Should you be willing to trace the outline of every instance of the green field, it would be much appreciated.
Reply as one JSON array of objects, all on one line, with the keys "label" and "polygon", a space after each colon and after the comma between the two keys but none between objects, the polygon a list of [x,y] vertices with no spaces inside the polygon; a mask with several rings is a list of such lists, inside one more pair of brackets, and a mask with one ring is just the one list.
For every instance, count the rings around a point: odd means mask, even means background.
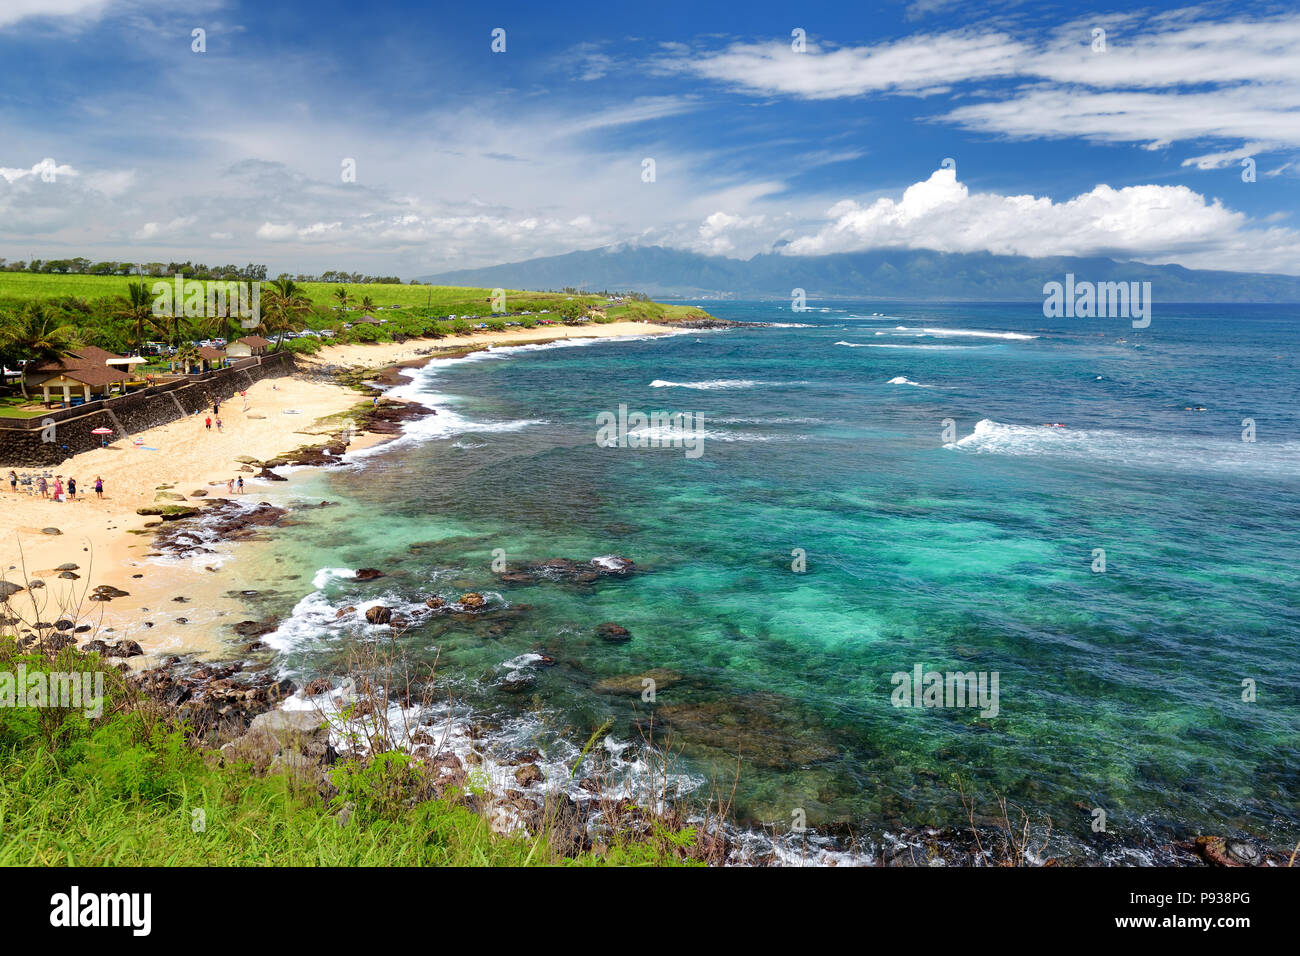
[{"label": "green field", "polygon": [[[370,297],[375,307],[427,308],[436,314],[450,315],[489,316],[493,289],[481,288],[369,283],[357,284],[306,282],[298,284],[325,318],[332,316],[338,305],[334,292],[341,287],[349,292],[356,312],[363,298]],[[90,301],[126,295],[128,284],[137,280],[132,277],[114,276],[68,275],[0,272],[0,310],[34,300],[59,300],[71,297]],[[574,299],[587,305],[598,305],[607,301],[604,296],[506,290],[504,303],[508,312],[555,310],[563,303]],[[609,318],[644,318],[670,321],[702,313],[694,307],[646,302],[634,302],[610,310]],[[172,281],[168,279],[145,277],[146,287],[152,289],[153,283]],[[325,325],[309,321],[309,325],[319,328]]]}]

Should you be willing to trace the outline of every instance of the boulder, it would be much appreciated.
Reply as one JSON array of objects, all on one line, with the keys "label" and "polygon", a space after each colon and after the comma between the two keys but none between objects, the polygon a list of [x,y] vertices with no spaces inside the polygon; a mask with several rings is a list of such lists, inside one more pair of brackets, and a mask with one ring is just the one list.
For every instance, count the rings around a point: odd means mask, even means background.
[{"label": "boulder", "polygon": [[389,624],[392,616],[390,608],[382,605],[376,605],[369,608],[365,613],[366,620],[372,624],[380,625]]},{"label": "boulder", "polygon": [[596,636],[609,643],[624,643],[631,640],[632,636],[628,630],[620,625],[612,622],[606,622],[599,625],[596,629]]},{"label": "boulder", "polygon": [[363,581],[373,580],[384,576],[384,572],[378,569],[372,568],[364,568],[356,570],[355,574],[356,580]]},{"label": "boulder", "polygon": [[486,599],[480,594],[476,592],[467,592],[460,597],[458,603],[466,608],[473,609],[480,609],[486,605]]},{"label": "boulder", "polygon": [[245,735],[224,745],[221,749],[222,759],[226,764],[249,763],[255,771],[281,770],[298,776],[334,762],[336,754],[330,742],[328,725],[316,712],[303,710],[274,710],[255,716]]},{"label": "boulder", "polygon": [[514,773],[514,777],[519,786],[523,787],[527,787],[544,779],[542,771],[534,763],[528,763],[518,767]]}]

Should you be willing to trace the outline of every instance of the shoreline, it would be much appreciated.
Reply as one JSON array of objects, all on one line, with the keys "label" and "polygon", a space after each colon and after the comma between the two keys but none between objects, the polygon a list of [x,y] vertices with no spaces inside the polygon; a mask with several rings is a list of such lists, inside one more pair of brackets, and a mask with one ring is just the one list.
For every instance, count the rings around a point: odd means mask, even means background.
[{"label": "shoreline", "polygon": [[[258,467],[277,468],[287,460],[296,464],[326,464],[318,450],[355,452],[387,442],[402,432],[391,411],[411,403],[390,399],[378,403],[355,387],[363,381],[389,387],[406,380],[402,371],[497,345],[514,346],[566,340],[668,334],[675,328],[636,321],[572,328],[516,330],[362,345],[328,346],[312,356],[297,356],[293,375],[254,383],[245,397],[221,403],[222,431],[204,426],[211,410],[136,433],[142,447],[127,439],[68,458],[49,473],[78,479],[77,500],[58,503],[9,488],[7,468],[0,469],[0,541],[5,542],[0,580],[26,588],[10,597],[11,610],[28,623],[70,617],[93,626],[86,638],[137,640],[145,654],[132,660],[146,667],[167,655],[190,654],[203,658],[228,654],[240,639],[227,627],[249,616],[222,565],[237,560],[240,541],[229,541],[221,558],[170,560],[155,548],[155,537],[175,524],[159,515],[139,515],[138,508],[203,508],[227,500],[256,505],[265,486]],[[127,593],[91,604],[93,590],[104,585]],[[243,476],[245,493],[228,493],[226,483]],[[365,420],[382,408],[379,427],[368,431]],[[104,499],[94,496],[95,477],[104,477]],[[338,372],[353,373],[356,382],[337,381]],[[13,468],[19,475],[43,473],[36,469]]]}]

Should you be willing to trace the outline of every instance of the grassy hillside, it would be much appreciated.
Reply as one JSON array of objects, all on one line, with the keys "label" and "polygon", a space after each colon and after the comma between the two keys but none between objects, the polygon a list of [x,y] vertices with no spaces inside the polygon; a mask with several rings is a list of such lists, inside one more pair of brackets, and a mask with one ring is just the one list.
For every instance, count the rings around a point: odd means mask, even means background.
[{"label": "grassy hillside", "polygon": [[89,720],[79,710],[32,706],[0,708],[0,866],[490,866],[689,865],[700,857],[696,829],[655,826],[644,832],[610,835],[601,847],[577,849],[557,820],[549,820],[532,833],[506,836],[494,833],[484,809],[486,792],[473,775],[464,787],[435,787],[436,772],[402,752],[339,760],[331,769],[328,793],[288,773],[256,773],[247,763],[223,764],[218,753],[196,743],[153,702],[135,695],[117,672],[94,655],[67,648],[48,656],[20,649],[9,635],[0,635],[0,665],[9,671],[77,673],[106,669],[104,714]]},{"label": "grassy hillside", "polygon": [[[298,284],[316,308],[330,314],[338,304],[334,294],[340,288],[345,288],[356,305],[368,296],[376,307],[427,308],[435,314],[485,316],[491,315],[492,288],[387,284],[355,284],[308,282]],[[0,309],[33,300],[56,301],[70,297],[90,300],[126,296],[128,284],[137,280],[123,276],[62,275],[0,272]],[[508,311],[558,309],[565,301],[577,301],[590,306],[606,302],[605,296],[506,290],[505,304]],[[630,317],[672,320],[700,310],[685,306],[670,306],[646,302],[635,302],[628,306],[616,307],[610,317]],[[152,289],[153,283],[171,280],[145,278],[146,287]]]}]

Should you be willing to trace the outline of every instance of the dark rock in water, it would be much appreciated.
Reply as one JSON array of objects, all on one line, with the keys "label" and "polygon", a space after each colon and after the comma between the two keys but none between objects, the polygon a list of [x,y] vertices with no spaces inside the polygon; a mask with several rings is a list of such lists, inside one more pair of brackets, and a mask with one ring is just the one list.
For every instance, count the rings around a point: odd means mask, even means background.
[{"label": "dark rock in water", "polygon": [[208,493],[206,489],[198,489],[190,493],[190,497],[205,497]]},{"label": "dark rock in water", "polygon": [[457,603],[461,604],[464,608],[477,609],[484,607],[487,603],[485,598],[480,594],[476,592],[467,592],[461,596]]},{"label": "dark rock in water", "polygon": [[242,637],[258,637],[273,632],[278,627],[278,623],[273,620],[254,621],[249,620],[236,623],[233,628],[236,634]]},{"label": "dark rock in water", "polygon": [[626,577],[636,570],[633,560],[621,556],[607,555],[581,562],[566,558],[557,557],[520,566],[509,567],[498,573],[499,581],[522,584],[544,581],[566,582],[583,584],[595,582],[605,577]]},{"label": "dark rock in water", "polygon": [[365,613],[366,620],[372,624],[389,624],[392,616],[391,611],[388,607],[381,605],[375,605],[368,609]]},{"label": "dark rock in water", "polygon": [[536,674],[526,671],[513,671],[502,680],[499,688],[508,693],[520,693],[531,689],[536,686],[537,680]]},{"label": "dark rock in water", "polygon": [[60,619],[55,621],[53,627],[59,631],[66,631],[70,630],[74,627],[75,623],[74,621],[67,619]]},{"label": "dark rock in water", "polygon": [[74,633],[84,633],[89,632],[93,627],[89,624],[85,624],[74,627]]},{"label": "dark rock in water", "polygon": [[336,613],[336,619],[339,619],[349,614],[355,613],[358,609],[354,606],[346,606],[348,607],[340,608]]},{"label": "dark rock in water", "polygon": [[92,593],[88,599],[92,601],[110,601],[115,598],[129,596],[129,592],[117,588],[109,585],[100,585],[93,589]]},{"label": "dark rock in water", "polygon": [[685,750],[722,758],[726,754],[734,761],[737,754],[759,766],[783,770],[792,770],[836,758],[842,751],[824,724],[813,715],[802,711],[796,701],[775,693],[763,692],[699,703],[659,704],[651,716],[633,721],[633,734],[648,738],[651,731],[656,742],[671,737],[672,744],[683,746]]},{"label": "dark rock in water", "polygon": [[256,477],[267,480],[285,482],[289,478],[278,475],[269,468],[263,467]]},{"label": "dark rock in water", "polygon": [[596,629],[596,636],[602,640],[611,643],[624,643],[631,640],[632,636],[628,630],[620,625],[612,622],[606,622],[599,625]]},{"label": "dark rock in water", "polygon": [[59,579],[72,580],[78,580],[81,576],[71,571],[63,571],[58,574]]},{"label": "dark rock in water", "polygon": [[74,571],[79,570],[79,566],[74,563],[66,563],[57,567],[55,570],[60,571]]},{"label": "dark rock in water", "polygon": [[436,596],[431,596],[424,601],[427,608],[434,609],[439,609],[445,607],[447,602],[443,598]]},{"label": "dark rock in water", "polygon": [[188,618],[184,617],[178,617],[175,619],[175,623],[180,624],[188,624]]},{"label": "dark rock in water", "polygon": [[31,590],[41,589],[45,587],[45,582],[40,579],[32,579],[28,584],[28,588]]},{"label": "dark rock in water", "polygon": [[42,533],[48,535],[60,535],[62,534],[61,530],[56,527],[47,527],[42,529]]},{"label": "dark rock in water", "polygon": [[253,653],[265,649],[266,645],[262,642],[258,641],[254,641],[247,644],[242,647],[243,652],[248,653]]},{"label": "dark rock in water", "polygon": [[517,768],[514,773],[514,777],[518,785],[522,787],[527,787],[543,780],[543,775],[541,770],[534,764],[528,763]]},{"label": "dark rock in water", "polygon": [[81,651],[88,653],[98,653],[106,657],[109,648],[106,642],[97,639],[88,642],[82,646]]},{"label": "dark rock in water", "polygon": [[363,581],[373,580],[384,576],[384,572],[378,569],[372,568],[362,568],[355,572],[356,580]]},{"label": "dark rock in water", "polygon": [[[681,681],[683,676],[678,672],[663,668],[650,670],[640,674],[622,675],[604,679],[596,683],[593,688],[596,693],[635,696],[641,695],[643,691],[652,688],[657,693],[666,689]],[[647,680],[654,683],[646,685]]]},{"label": "dark rock in water", "polygon": [[4,600],[16,593],[23,591],[25,587],[6,581],[0,581],[0,600]]},{"label": "dark rock in water", "polygon": [[142,656],[144,652],[139,644],[133,640],[123,639],[107,649],[102,653],[107,657],[129,657]]}]

